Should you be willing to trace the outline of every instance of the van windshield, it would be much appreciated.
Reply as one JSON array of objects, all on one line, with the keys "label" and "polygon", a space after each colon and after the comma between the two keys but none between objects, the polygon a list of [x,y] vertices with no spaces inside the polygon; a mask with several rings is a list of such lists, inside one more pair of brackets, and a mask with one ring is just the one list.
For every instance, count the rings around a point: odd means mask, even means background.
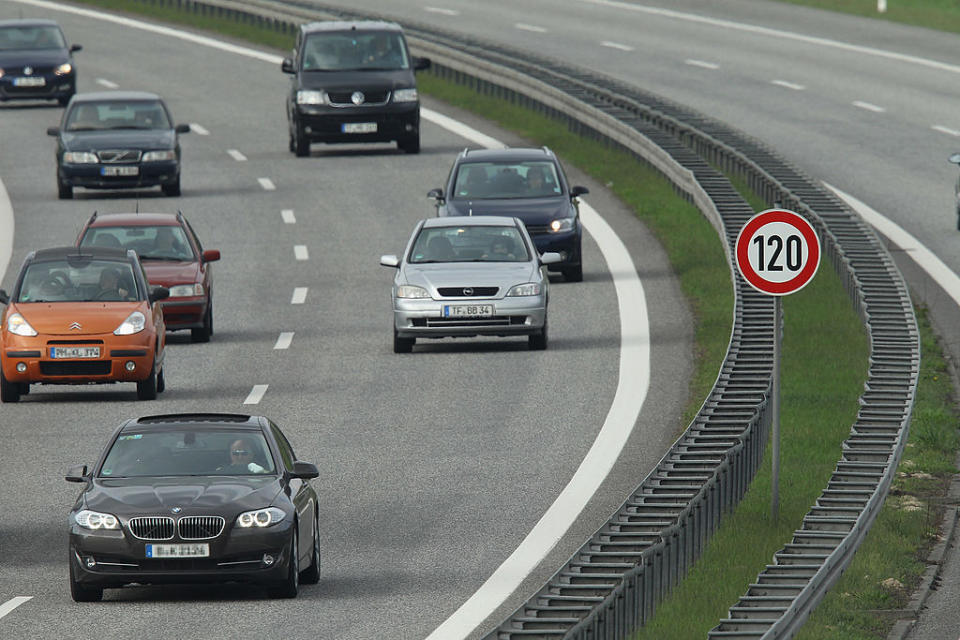
[{"label": "van windshield", "polygon": [[341,32],[319,33],[308,35],[302,48],[302,70],[307,71],[389,70],[407,69],[410,67],[407,49],[401,33],[395,32],[352,32]]}]

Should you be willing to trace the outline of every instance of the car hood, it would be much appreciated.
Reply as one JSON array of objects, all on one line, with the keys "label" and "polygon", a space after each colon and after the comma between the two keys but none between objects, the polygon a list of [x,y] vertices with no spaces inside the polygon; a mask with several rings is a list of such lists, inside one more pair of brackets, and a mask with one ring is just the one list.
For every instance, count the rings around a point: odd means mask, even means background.
[{"label": "car hood", "polygon": [[65,149],[72,151],[92,151],[110,149],[157,149],[164,150],[174,148],[176,137],[173,129],[156,130],[117,129],[119,130],[93,131],[63,132],[61,138]]},{"label": "car hood", "polygon": [[[52,302],[18,303],[15,308],[39,334],[75,337],[98,334],[111,333],[134,311],[148,312],[144,302]],[[80,329],[69,329],[74,322],[80,324]]]},{"label": "car hood", "polygon": [[38,50],[0,51],[0,68],[30,66],[38,67],[55,66],[66,62],[70,59],[68,54],[65,50],[59,49],[42,49]]},{"label": "car hood", "polygon": [[141,259],[149,281],[151,285],[170,286],[178,284],[193,283],[198,280],[199,265],[195,262],[154,261]]},{"label": "car hood", "polygon": [[171,508],[180,507],[185,515],[192,513],[223,513],[226,506],[230,512],[237,512],[270,506],[280,490],[279,480],[274,476],[258,476],[242,477],[212,476],[188,477],[113,478],[95,478],[85,496],[85,508],[117,515],[171,514]]},{"label": "car hood", "polygon": [[403,275],[407,283],[423,287],[435,295],[437,287],[498,287],[500,297],[513,285],[539,280],[538,268],[529,262],[517,263],[457,263],[416,265],[406,264],[403,270]]},{"label": "car hood", "polygon": [[518,218],[528,225],[547,225],[554,219],[572,216],[574,211],[568,199],[564,197],[551,197],[547,198],[517,199],[485,199],[479,200],[457,199],[448,200],[446,204],[448,216],[486,215],[509,216]]},{"label": "car hood", "polygon": [[414,87],[415,82],[412,70],[408,69],[403,70],[377,71],[319,72],[320,71],[301,72],[300,77],[301,89],[320,89],[328,91],[342,92],[347,91],[380,91]]}]

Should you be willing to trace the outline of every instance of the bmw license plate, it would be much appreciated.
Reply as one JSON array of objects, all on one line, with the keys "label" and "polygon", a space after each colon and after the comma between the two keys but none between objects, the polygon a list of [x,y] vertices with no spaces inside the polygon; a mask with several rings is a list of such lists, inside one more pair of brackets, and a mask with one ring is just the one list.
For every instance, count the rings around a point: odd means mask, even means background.
[{"label": "bmw license plate", "polygon": [[146,558],[178,558],[201,557],[209,557],[209,543],[199,543],[197,544],[146,544]]},{"label": "bmw license plate", "polygon": [[50,357],[55,359],[66,358],[100,358],[100,347],[50,347]]},{"label": "bmw license plate", "polygon": [[370,122],[368,123],[344,123],[342,126],[342,133],[357,133],[361,134],[366,133],[377,133],[377,122]]},{"label": "bmw license plate", "polygon": [[45,86],[46,82],[44,77],[30,76],[32,77],[17,77],[13,79],[13,85],[19,87],[34,87]]},{"label": "bmw license plate", "polygon": [[139,175],[139,166],[102,166],[100,172],[102,176],[135,176]]},{"label": "bmw license plate", "polygon": [[443,318],[479,318],[492,317],[494,314],[494,306],[491,304],[465,304],[461,305],[443,305]]}]

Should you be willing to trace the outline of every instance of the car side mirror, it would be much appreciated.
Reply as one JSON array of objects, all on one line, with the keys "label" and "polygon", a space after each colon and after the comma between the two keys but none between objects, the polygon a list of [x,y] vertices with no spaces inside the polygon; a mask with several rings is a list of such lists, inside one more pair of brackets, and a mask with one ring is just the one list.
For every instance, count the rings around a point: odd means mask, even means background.
[{"label": "car side mirror", "polygon": [[176,133],[180,134],[191,133],[191,128],[190,124],[176,124],[175,129]]},{"label": "car side mirror", "polygon": [[170,292],[168,288],[160,286],[151,289],[149,296],[149,301],[152,303],[163,300],[169,298]]},{"label": "car side mirror", "polygon": [[289,74],[294,74],[295,72],[294,66],[292,58],[287,57],[282,60],[281,67],[282,72]]},{"label": "car side mirror", "polygon": [[86,482],[89,478],[87,465],[83,464],[70,467],[65,475],[65,479],[67,482],[80,483]]},{"label": "car side mirror", "polygon": [[960,164],[960,153],[954,153],[948,158],[949,162],[956,164]]},{"label": "car side mirror", "polygon": [[445,200],[444,194],[442,188],[431,189],[427,194],[427,197],[434,198],[437,202],[437,204],[443,203]]},{"label": "car side mirror", "polygon": [[380,258],[380,265],[388,267],[397,268],[399,267],[399,260],[397,256],[392,254],[390,255],[382,255]]},{"label": "car side mirror", "polygon": [[4,289],[0,289],[0,304],[4,304],[5,305],[9,303],[9,296],[5,290]]},{"label": "car side mirror", "polygon": [[221,257],[220,250],[211,249],[209,250],[204,250],[202,254],[202,258],[204,262],[208,262],[219,261]]},{"label": "car side mirror", "polygon": [[546,252],[541,255],[539,259],[541,265],[546,265],[555,264],[561,262],[562,258],[560,254],[556,252]]},{"label": "car side mirror", "polygon": [[413,57],[413,67],[414,71],[419,71],[429,69],[431,66],[431,61],[429,58],[421,57]]},{"label": "car side mirror", "polygon": [[305,480],[315,478],[319,476],[319,471],[316,465],[312,463],[299,461],[295,461],[293,467],[291,474],[292,477],[299,478]]},{"label": "car side mirror", "polygon": [[48,127],[47,130],[47,135],[50,136],[55,137],[60,135],[60,128],[58,127]]},{"label": "car side mirror", "polygon": [[82,45],[78,44],[74,44],[70,46],[69,50],[71,53],[80,51],[83,49]]},{"label": "car side mirror", "polygon": [[571,190],[571,198],[575,198],[589,193],[589,191],[586,187],[580,186],[574,186]]}]

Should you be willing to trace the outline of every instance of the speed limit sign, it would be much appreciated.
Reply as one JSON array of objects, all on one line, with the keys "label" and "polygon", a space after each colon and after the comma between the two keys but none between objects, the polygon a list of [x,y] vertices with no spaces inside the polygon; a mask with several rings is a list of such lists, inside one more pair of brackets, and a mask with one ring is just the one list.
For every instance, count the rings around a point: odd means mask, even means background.
[{"label": "speed limit sign", "polygon": [[799,214],[788,210],[770,209],[755,215],[742,228],[736,240],[735,253],[737,266],[742,276],[756,290],[774,296],[784,296],[798,291],[811,281],[818,268],[820,259],[820,247],[817,235],[810,223]]}]

